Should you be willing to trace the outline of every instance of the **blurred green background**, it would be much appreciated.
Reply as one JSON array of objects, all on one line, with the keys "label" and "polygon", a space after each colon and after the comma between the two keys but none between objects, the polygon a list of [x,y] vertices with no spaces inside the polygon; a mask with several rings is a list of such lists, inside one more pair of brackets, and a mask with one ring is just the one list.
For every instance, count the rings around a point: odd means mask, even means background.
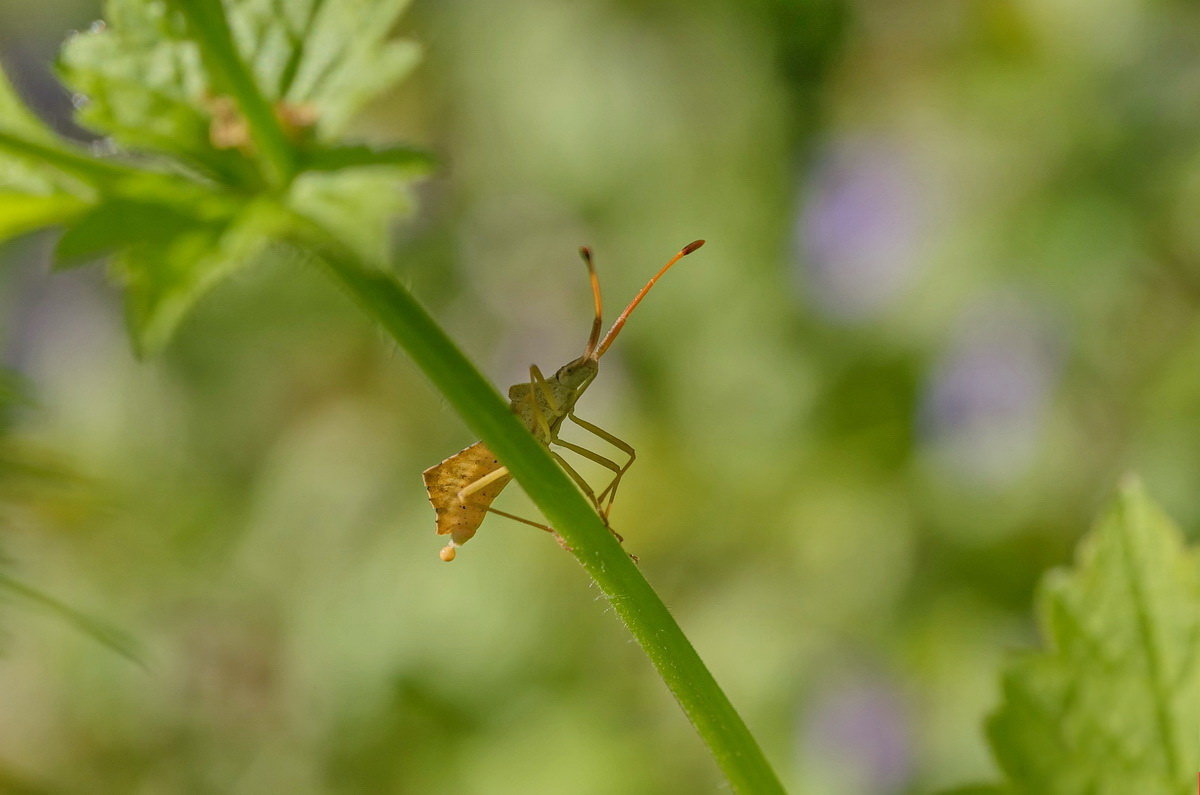
[{"label": "blurred green background", "polygon": [[[682,243],[704,236],[710,243],[665,280],[628,325],[579,411],[638,447],[639,461],[623,485],[613,521],[795,793],[921,793],[994,776],[979,724],[998,697],[997,668],[1007,651],[1035,642],[1029,605],[1037,578],[1062,562],[1121,473],[1134,469],[1185,528],[1200,522],[1200,111],[1200,7],[1180,0],[696,1],[417,0],[399,32],[425,44],[424,65],[360,122],[360,136],[426,143],[447,165],[417,190],[417,214],[397,227],[396,270],[500,388],[579,355],[590,323],[590,299],[576,246],[593,245],[611,313]],[[15,602],[0,605],[0,788],[33,792],[679,793],[720,791],[721,776],[647,662],[577,567],[544,535],[493,517],[450,567],[442,563],[419,473],[474,440],[414,368],[320,273],[288,260],[241,272],[205,299],[164,356],[138,363],[129,352],[118,295],[96,268],[49,274],[50,236],[30,236],[0,249],[0,349],[10,377],[0,444],[0,546],[7,572],[131,633],[147,663],[143,670],[47,612]],[[96,2],[0,0],[0,59],[31,104],[66,131],[72,99],[51,78],[57,44],[101,14]],[[529,515],[529,502],[513,487],[498,506]]]}]

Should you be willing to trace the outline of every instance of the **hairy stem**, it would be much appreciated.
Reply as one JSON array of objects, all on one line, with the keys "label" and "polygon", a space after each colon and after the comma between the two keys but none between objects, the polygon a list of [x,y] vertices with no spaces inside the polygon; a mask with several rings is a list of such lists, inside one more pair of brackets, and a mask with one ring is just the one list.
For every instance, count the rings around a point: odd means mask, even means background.
[{"label": "hairy stem", "polygon": [[[648,655],[736,790],[749,793],[780,793],[784,791],[754,739],[670,613],[567,475],[508,409],[506,403],[401,284],[388,273],[368,267],[351,248],[324,227],[294,216],[286,237],[317,254],[333,278],[345,288],[356,302],[401,345],[467,423],[501,460],[563,538]],[[172,0],[184,14],[200,48],[211,78],[231,92],[246,120],[252,137],[277,187],[285,186],[295,172],[296,153],[247,67],[239,57],[220,0]]]},{"label": "hairy stem", "polygon": [[505,464],[536,505],[564,539],[647,654],[737,791],[753,793],[778,793],[784,791],[751,734],[666,607],[573,483],[510,411],[504,401],[421,306],[390,274],[368,268],[332,235],[313,225],[304,225],[303,241],[321,257],[331,275],[408,353],[471,428]]}]

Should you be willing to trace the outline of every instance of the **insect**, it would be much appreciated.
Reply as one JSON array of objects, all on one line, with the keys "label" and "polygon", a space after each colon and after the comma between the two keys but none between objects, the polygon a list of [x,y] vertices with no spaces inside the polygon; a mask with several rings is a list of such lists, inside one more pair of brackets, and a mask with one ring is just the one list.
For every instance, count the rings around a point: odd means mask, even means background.
[{"label": "insect", "polygon": [[[575,404],[597,375],[600,357],[608,350],[629,316],[658,280],[679,260],[701,247],[705,241],[700,239],[681,248],[637,293],[601,340],[602,310],[600,288],[590,249],[582,246],[580,254],[587,268],[593,294],[594,317],[584,354],[563,366],[547,379],[536,365],[530,365],[530,380],[509,388],[510,408],[584,493],[606,524],[618,486],[637,456],[633,447],[599,427],[574,415]],[[551,527],[491,507],[491,503],[512,479],[510,474],[483,442],[477,442],[422,473],[429,498],[435,510],[437,533],[452,537],[440,553],[442,561],[453,561],[460,546],[473,537],[489,511],[554,534],[563,543]],[[559,429],[567,419],[623,452],[628,458],[621,466],[611,459],[559,437]],[[613,478],[598,495],[584,479],[553,447],[569,450],[613,472]]]}]

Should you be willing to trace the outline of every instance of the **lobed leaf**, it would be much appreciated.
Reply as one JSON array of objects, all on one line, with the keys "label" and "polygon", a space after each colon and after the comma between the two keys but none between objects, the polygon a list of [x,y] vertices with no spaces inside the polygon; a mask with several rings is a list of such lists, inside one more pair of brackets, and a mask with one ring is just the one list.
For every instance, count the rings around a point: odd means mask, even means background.
[{"label": "lobed leaf", "polygon": [[65,193],[39,194],[30,194],[11,192],[0,192],[0,242],[43,228],[60,225],[70,222],[84,212],[89,205],[77,197]]},{"label": "lobed leaf", "polygon": [[[191,306],[216,279],[249,260],[269,241],[275,222],[285,207],[337,228],[358,253],[376,263],[385,261],[392,219],[411,205],[405,184],[428,168],[431,159],[416,150],[325,141],[343,128],[355,111],[412,66],[416,49],[387,39],[406,2],[399,0],[202,0],[179,8],[165,0],[107,0],[107,21],[67,41],[58,64],[63,79],[80,94],[78,121],[132,152],[153,154],[159,163],[180,174],[167,192],[150,180],[126,180],[107,185],[101,205],[76,210],[75,222],[58,244],[58,264],[70,267],[111,254],[114,273],[127,289],[128,319],[137,349],[145,354],[163,345]],[[295,163],[300,172],[294,179],[258,159],[255,144],[269,141],[276,165]],[[26,205],[11,226],[22,228],[52,215],[53,206]],[[254,125],[274,129],[274,138],[258,139]],[[220,95],[216,88],[234,85],[236,97]],[[246,119],[239,102],[258,109]],[[251,212],[272,202],[277,203],[273,212]],[[267,199],[268,184],[283,190]]]},{"label": "lobed leaf", "polygon": [[[27,157],[19,157],[0,148],[0,191],[4,191],[0,213],[0,240],[36,228],[40,224],[29,224],[50,209],[51,201],[45,201],[53,196],[70,193],[69,188],[75,187],[58,172]],[[57,140],[53,132],[24,105],[4,71],[0,68],[0,132],[34,142],[54,144]],[[17,197],[23,194],[32,194],[37,207],[21,208],[17,207]],[[68,197],[64,196],[62,203],[65,207]],[[52,211],[48,217],[55,218]],[[50,219],[49,224],[58,222]]]},{"label": "lobed leaf", "polygon": [[[420,49],[414,42],[389,38],[397,20],[409,4],[409,0],[304,0],[292,3],[281,0],[250,0],[246,10],[258,10],[258,17],[277,20],[277,26],[287,26],[287,30],[279,35],[266,24],[258,41],[269,42],[274,35],[297,41],[287,64],[277,75],[278,97],[296,105],[309,105],[315,108],[321,138],[331,139],[343,133],[348,123],[364,105],[405,76],[419,61]],[[264,65],[255,64],[260,78],[266,77]],[[286,6],[285,14],[278,9]]]},{"label": "lobed leaf", "polygon": [[1192,793],[1200,763],[1200,579],[1195,552],[1185,548],[1179,530],[1150,500],[1138,482],[1124,483],[1114,506],[1082,544],[1075,568],[1046,578],[1038,600],[1047,650],[1026,655],[1009,666],[1003,680],[1003,704],[988,722],[988,735],[997,759],[1016,791],[1054,795],[1080,793]]},{"label": "lobed leaf", "polygon": [[217,153],[210,143],[211,112],[204,106],[209,86],[201,66],[198,48],[184,37],[182,29],[162,0],[110,0],[106,5],[107,23],[95,25],[87,32],[74,35],[63,44],[57,68],[62,79],[78,95],[76,119],[82,126],[111,137],[124,147],[168,153],[200,164],[208,163]]}]

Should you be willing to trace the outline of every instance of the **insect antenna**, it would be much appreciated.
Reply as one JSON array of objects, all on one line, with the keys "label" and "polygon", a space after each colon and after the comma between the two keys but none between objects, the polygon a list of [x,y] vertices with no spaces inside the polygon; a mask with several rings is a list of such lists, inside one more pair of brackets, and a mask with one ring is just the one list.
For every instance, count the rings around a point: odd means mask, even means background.
[{"label": "insect antenna", "polygon": [[680,249],[647,283],[635,296],[615,321],[603,340],[595,350],[594,358],[599,359],[606,351],[612,343],[629,316],[658,280],[676,263],[685,256],[699,249],[706,242],[702,240],[696,240]]},{"label": "insect antenna", "polygon": [[583,358],[591,358],[599,341],[602,328],[602,307],[600,287],[598,277],[595,270],[591,251],[589,247],[583,246],[578,250],[587,267],[592,289],[595,309],[593,323]]}]

